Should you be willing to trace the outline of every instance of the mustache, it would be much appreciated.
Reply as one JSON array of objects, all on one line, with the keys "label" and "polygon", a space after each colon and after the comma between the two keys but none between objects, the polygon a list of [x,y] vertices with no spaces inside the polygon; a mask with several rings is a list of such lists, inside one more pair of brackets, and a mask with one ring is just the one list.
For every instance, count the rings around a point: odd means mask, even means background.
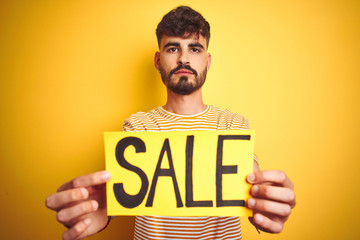
[{"label": "mustache", "polygon": [[191,71],[195,76],[196,78],[198,74],[196,70],[192,69],[189,65],[180,65],[174,69],[170,71],[169,77],[170,77],[176,72],[182,69],[185,69]]}]

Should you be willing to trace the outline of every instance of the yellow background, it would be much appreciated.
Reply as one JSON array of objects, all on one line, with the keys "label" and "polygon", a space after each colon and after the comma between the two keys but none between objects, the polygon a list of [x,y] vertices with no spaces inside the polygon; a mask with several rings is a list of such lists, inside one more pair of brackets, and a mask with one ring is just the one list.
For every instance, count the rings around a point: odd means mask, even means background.
[{"label": "yellow background", "polygon": [[[246,182],[246,177],[253,169],[253,159],[255,136],[255,130],[231,130],[229,131],[193,131],[159,132],[104,132],[105,146],[106,170],[110,172],[112,176],[111,180],[107,183],[107,211],[109,216],[124,215],[145,215],[180,216],[252,216],[252,210],[245,207],[233,206],[217,207],[216,179],[217,169],[217,150],[219,141],[219,135],[249,135],[251,140],[237,140],[224,139],[222,143],[221,166],[236,166],[236,174],[221,174],[221,195],[223,200],[247,200],[250,196],[250,184]],[[148,181],[147,193],[140,204],[132,208],[126,208],[118,202],[113,187],[115,183],[123,183],[125,194],[137,195],[144,183],[139,174],[121,167],[115,154],[118,142],[127,137],[135,137],[142,140],[145,145],[145,152],[136,152],[132,143],[124,149],[123,155],[126,162],[141,169],[145,174]],[[192,189],[194,201],[212,201],[212,207],[186,207],[186,158],[185,151],[187,144],[187,136],[193,136],[192,163]],[[153,203],[151,207],[146,207],[152,186],[157,165],[160,160],[160,169],[170,169],[170,160],[172,163],[176,181],[169,177],[158,176],[153,197]],[[177,207],[174,184],[178,187],[182,207]],[[160,155],[165,145],[164,139],[168,139],[169,149]]]},{"label": "yellow background", "polygon": [[[91,0],[39,1],[1,0],[0,5],[0,173],[1,190],[0,194],[1,218],[0,233],[1,239],[59,239],[65,228],[55,222],[55,213],[45,208],[43,200],[64,182],[76,176],[104,169],[103,131],[120,131],[122,122],[131,113],[152,108],[164,103],[165,92],[157,72],[153,66],[153,56],[157,46],[154,31],[163,14],[179,4],[187,4],[200,11],[211,24],[212,36],[210,43],[212,63],[204,89],[205,102],[246,115],[257,132],[256,152],[264,169],[283,169],[295,183],[298,204],[280,235],[257,234],[246,218],[242,220],[244,239],[359,239],[358,223],[360,194],[359,187],[359,123],[360,1],[328,0],[259,1],[237,0],[209,1],[205,0],[177,1],[162,0],[148,1],[97,1]],[[132,231],[133,218],[119,217],[113,221],[107,230],[91,239],[129,239]]]}]

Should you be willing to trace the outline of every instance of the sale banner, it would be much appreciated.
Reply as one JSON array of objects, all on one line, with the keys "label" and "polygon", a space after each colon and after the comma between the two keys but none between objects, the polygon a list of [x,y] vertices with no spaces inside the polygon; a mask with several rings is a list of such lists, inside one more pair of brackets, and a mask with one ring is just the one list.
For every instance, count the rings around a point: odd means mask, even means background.
[{"label": "sale banner", "polygon": [[224,131],[183,131],[161,132],[105,132],[105,150],[106,170],[112,173],[112,178],[107,184],[107,203],[108,215],[150,215],[173,216],[252,216],[252,211],[245,206],[245,202],[250,196],[249,192],[251,187],[246,181],[246,176],[253,171],[253,159],[255,135],[255,130],[228,130]]}]

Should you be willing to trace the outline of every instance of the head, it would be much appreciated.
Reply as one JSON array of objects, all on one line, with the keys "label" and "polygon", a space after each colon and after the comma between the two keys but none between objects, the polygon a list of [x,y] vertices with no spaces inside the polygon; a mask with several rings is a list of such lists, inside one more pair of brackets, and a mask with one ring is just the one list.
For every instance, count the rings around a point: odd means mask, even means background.
[{"label": "head", "polygon": [[194,34],[198,36],[201,35],[206,39],[207,47],[209,43],[210,37],[210,26],[208,22],[204,18],[201,14],[187,6],[179,6],[168,13],[163,17],[161,21],[158,25],[156,30],[156,34],[159,48],[163,35],[181,37],[186,38]]},{"label": "head", "polygon": [[181,6],[166,14],[158,25],[156,32],[159,47],[159,51],[155,56],[155,67],[159,70],[162,79],[167,88],[177,94],[186,95],[190,94],[201,88],[206,79],[206,75],[210,65],[211,56],[207,51],[210,35],[210,27],[207,21],[203,18],[201,14],[188,7]]}]

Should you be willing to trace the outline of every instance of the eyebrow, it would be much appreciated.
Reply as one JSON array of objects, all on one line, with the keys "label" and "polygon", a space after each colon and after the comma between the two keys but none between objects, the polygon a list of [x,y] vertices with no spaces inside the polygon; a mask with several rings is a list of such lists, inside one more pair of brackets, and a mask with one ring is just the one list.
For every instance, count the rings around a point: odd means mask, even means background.
[{"label": "eyebrow", "polygon": [[192,43],[187,46],[192,47],[198,47],[202,49],[204,49],[204,46],[201,44],[197,42],[196,43]]},{"label": "eyebrow", "polygon": [[180,46],[180,44],[175,42],[169,42],[163,47],[166,48],[170,46],[176,46],[176,47]]},{"label": "eyebrow", "polygon": [[[194,42],[196,43],[191,43],[187,45],[190,47],[198,47],[202,49],[204,49],[204,46],[198,42]],[[170,46],[172,46],[179,47],[180,45],[180,43],[174,42],[169,42],[163,47],[166,48]]]}]

